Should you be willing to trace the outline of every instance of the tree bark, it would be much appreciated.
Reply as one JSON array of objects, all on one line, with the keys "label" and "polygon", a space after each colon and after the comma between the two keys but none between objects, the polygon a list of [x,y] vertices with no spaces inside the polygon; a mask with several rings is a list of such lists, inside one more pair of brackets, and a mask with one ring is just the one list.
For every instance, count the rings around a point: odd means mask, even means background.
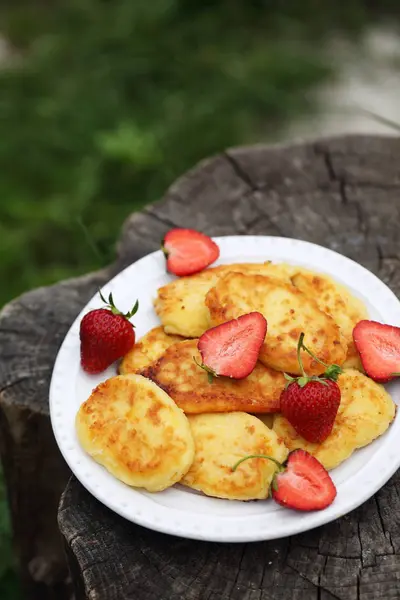
[{"label": "tree bark", "polygon": [[135,599],[146,600],[285,600],[292,597],[296,600],[388,600],[400,597],[398,570],[400,562],[400,506],[397,474],[374,498],[342,519],[317,530],[285,540],[243,545],[202,543],[165,536],[125,522],[95,501],[73,478],[63,495],[58,516],[62,539],[56,527],[57,502],[70,474],[58,451],[50,427],[48,405],[48,387],[56,353],[72,321],[97,288],[125,266],[158,247],[163,235],[173,226],[195,227],[211,235],[237,234],[274,235],[304,239],[336,250],[371,269],[398,294],[400,290],[398,225],[400,214],[400,140],[392,137],[349,136],[289,146],[261,146],[233,149],[203,162],[178,180],[160,201],[127,218],[117,246],[117,262],[102,271],[25,294],[4,308],[0,316],[0,449],[6,477],[21,575],[28,600],[63,600],[72,594],[62,549],[64,542],[78,599],[115,600]]}]

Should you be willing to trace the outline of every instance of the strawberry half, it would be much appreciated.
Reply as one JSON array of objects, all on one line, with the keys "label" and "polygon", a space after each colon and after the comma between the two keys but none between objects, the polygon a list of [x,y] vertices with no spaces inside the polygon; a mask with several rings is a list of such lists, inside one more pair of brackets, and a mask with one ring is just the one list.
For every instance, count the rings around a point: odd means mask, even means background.
[{"label": "strawberry half", "polygon": [[260,312],[252,312],[207,330],[199,339],[198,348],[203,362],[201,366],[209,373],[210,377],[222,375],[236,379],[246,378],[255,368],[261,347],[264,341],[267,330],[267,321]]},{"label": "strawberry half", "polygon": [[337,495],[337,490],[329,474],[320,462],[310,454],[302,449],[299,449],[292,452],[289,456],[286,465],[286,470],[276,475],[272,488],[272,496],[276,502],[283,506],[302,511],[320,510],[325,508],[331,504]]},{"label": "strawberry half", "polygon": [[355,327],[353,331],[353,339],[360,356],[363,367],[367,375],[376,382],[387,382],[399,375],[400,367],[400,328],[369,320],[361,320]]},{"label": "strawberry half", "polygon": [[248,459],[259,458],[270,460],[276,464],[277,470],[272,483],[272,498],[281,505],[289,508],[303,511],[322,510],[331,504],[337,495],[337,490],[329,474],[320,462],[305,450],[299,449],[290,453],[285,464],[281,464],[273,458],[262,454],[250,455],[242,458],[232,467],[232,471],[236,470],[241,463]]},{"label": "strawberry half", "polygon": [[123,315],[115,306],[111,293],[107,302],[103,297],[100,291],[100,297],[106,304],[106,308],[92,310],[83,317],[80,326],[80,340],[81,366],[87,373],[94,374],[102,372],[114,362],[123,356],[133,347],[135,340],[134,326],[128,321],[137,311],[139,302],[136,302],[132,310]]},{"label": "strawberry half", "polygon": [[218,259],[220,253],[218,245],[208,236],[196,230],[175,228],[171,230],[166,234],[162,243],[162,250],[166,257],[166,261],[167,271],[178,276],[183,276],[193,274],[201,271]]},{"label": "strawberry half", "polygon": [[[286,388],[282,391],[280,400],[282,413],[293,427],[297,433],[310,442],[319,443],[323,442],[331,433],[340,404],[341,396],[340,389],[336,382],[337,377],[342,371],[338,365],[325,365],[303,344],[304,332],[299,339],[297,350],[298,359],[302,375],[298,377],[285,376],[288,381]],[[301,358],[301,350],[306,351],[316,360],[324,365],[326,369],[323,375],[308,377],[305,372]]]}]

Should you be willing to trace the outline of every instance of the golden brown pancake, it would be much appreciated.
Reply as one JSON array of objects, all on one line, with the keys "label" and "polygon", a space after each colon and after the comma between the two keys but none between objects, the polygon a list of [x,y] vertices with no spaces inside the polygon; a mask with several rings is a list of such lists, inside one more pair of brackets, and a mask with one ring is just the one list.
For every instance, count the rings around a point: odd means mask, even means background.
[{"label": "golden brown pancake", "polygon": [[314,273],[305,270],[301,270],[292,277],[293,284],[305,294],[315,299],[320,309],[332,316],[332,317],[339,326],[348,347],[346,359],[344,367],[353,367],[362,370],[360,358],[353,341],[352,333],[355,326],[359,321],[368,317],[366,309],[360,300],[351,295],[348,289],[344,286],[338,283],[328,276]]},{"label": "golden brown pancake", "polygon": [[[341,366],[346,358],[347,346],[338,326],[331,316],[320,310],[315,300],[304,294],[293,285],[268,276],[229,273],[219,280],[206,296],[206,304],[209,308],[212,325],[217,325],[255,310],[264,315],[268,324],[267,334],[259,356],[260,361],[271,368],[293,374],[301,374],[296,353],[298,340],[302,331],[306,334],[304,342],[319,359],[328,364],[335,363]],[[302,352],[303,363],[307,374],[321,374],[325,368],[314,360],[307,353]]]},{"label": "golden brown pancake", "polygon": [[158,359],[169,346],[183,339],[179,336],[166,334],[161,326],[152,329],[139,340],[134,346],[131,351],[124,356],[119,367],[119,373],[124,374],[135,373],[139,373],[145,368],[149,366]]},{"label": "golden brown pancake", "polygon": [[323,464],[326,469],[333,469],[349,457],[356,449],[367,445],[386,431],[395,416],[395,404],[382,385],[376,383],[355,369],[349,369],[339,376],[338,382],[341,392],[341,401],[337,416],[331,433],[325,441],[319,444],[308,442],[297,434],[295,430],[283,415],[275,415],[273,429],[291,451],[301,447],[312,454]]},{"label": "golden brown pancake", "polygon": [[281,440],[257,418],[242,412],[233,413],[192,415],[188,416],[195,444],[195,457],[191,467],[180,483],[214,497],[241,500],[262,499],[267,497],[272,479],[277,469],[276,465],[268,460],[255,458],[242,462],[234,473],[231,468],[239,459],[251,454],[267,454],[282,464],[286,459],[289,452]]},{"label": "golden brown pancake", "polygon": [[254,414],[254,416],[260,419],[268,428],[272,429],[273,427],[274,417],[274,413],[269,413],[267,414]]},{"label": "golden brown pancake", "polygon": [[253,371],[247,378],[240,380],[235,380],[225,377],[215,377],[210,384],[206,372],[196,364],[195,359],[201,364],[201,356],[197,349],[197,340],[188,340],[171,345],[159,360],[141,374],[148,377],[167,393],[185,413],[192,414],[211,412],[247,411],[261,413],[276,412],[280,405],[280,395],[285,385],[285,380],[282,374],[258,363]]},{"label": "golden brown pancake", "polygon": [[253,273],[268,274],[290,283],[290,276],[293,272],[289,265],[276,265],[268,262],[266,263],[249,263],[224,265],[208,269],[194,275],[180,278],[173,281],[159,289],[154,305],[156,312],[160,319],[166,333],[180,335],[187,338],[198,338],[210,327],[209,313],[205,303],[206,294],[216,283],[220,277],[231,271],[247,273]]},{"label": "golden brown pancake", "polygon": [[194,443],[187,418],[166,393],[149,380],[139,375],[130,374],[112,377],[95,388],[88,400],[81,405],[76,418],[76,429],[78,438],[83,449],[114,476],[128,485],[147,489],[152,492],[160,491],[175,484],[188,470],[194,458]]}]

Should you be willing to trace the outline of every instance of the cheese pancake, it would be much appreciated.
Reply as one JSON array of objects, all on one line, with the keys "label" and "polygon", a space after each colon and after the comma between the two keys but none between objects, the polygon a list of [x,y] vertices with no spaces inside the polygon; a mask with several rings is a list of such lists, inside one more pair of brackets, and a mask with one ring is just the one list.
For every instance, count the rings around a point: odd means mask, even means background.
[{"label": "cheese pancake", "polygon": [[265,263],[250,263],[223,265],[205,270],[197,274],[179,278],[160,288],[154,303],[155,310],[161,321],[166,333],[180,335],[186,338],[198,338],[210,327],[209,312],[205,304],[205,298],[208,291],[215,285],[219,278],[231,271],[249,273],[269,274],[280,279],[290,282],[291,268],[287,265],[276,265],[269,262]]},{"label": "cheese pancake", "polygon": [[177,343],[169,347],[158,361],[141,373],[148,377],[167,393],[185,413],[191,414],[213,412],[247,411],[261,413],[276,412],[280,406],[280,395],[285,386],[285,380],[283,374],[269,368],[258,362],[252,373],[244,379],[236,380],[225,377],[214,377],[212,382],[208,382],[208,375],[195,361],[201,364],[201,357],[197,347],[198,339],[193,339]]},{"label": "cheese pancake", "polygon": [[305,294],[315,299],[320,309],[331,315],[340,328],[348,347],[344,367],[353,367],[362,370],[360,358],[353,341],[352,333],[355,326],[359,321],[368,317],[366,309],[360,300],[351,295],[350,291],[344,286],[336,282],[328,276],[301,270],[292,277],[293,284]]},{"label": "cheese pancake", "polygon": [[161,326],[152,329],[139,340],[134,346],[123,358],[119,367],[119,373],[123,374],[138,373],[145,368],[149,366],[158,359],[169,346],[183,339],[179,336],[171,335],[167,335]]},{"label": "cheese pancake", "polygon": [[279,414],[274,417],[273,429],[291,451],[301,448],[312,454],[323,464],[326,469],[333,469],[349,457],[356,449],[367,445],[386,431],[395,416],[395,404],[382,385],[376,383],[355,369],[348,369],[339,376],[338,382],[341,392],[341,401],[336,419],[331,433],[325,441],[319,444],[308,442],[297,434],[286,418]]},{"label": "cheese pancake", "polygon": [[268,414],[254,414],[254,416],[260,419],[268,428],[272,429],[273,427],[274,417],[274,413],[270,413]]},{"label": "cheese pancake", "polygon": [[280,439],[257,418],[242,412],[232,412],[234,413],[193,415],[188,417],[195,444],[195,457],[191,467],[180,483],[210,496],[235,500],[263,499],[267,497],[272,479],[278,467],[271,461],[258,458],[249,459],[240,464],[233,473],[232,467],[239,459],[252,454],[267,454],[281,463],[287,459],[288,450]]},{"label": "cheese pancake", "polygon": [[118,479],[131,486],[143,488],[151,492],[160,491],[175,484],[188,470],[194,459],[194,444],[188,420],[184,414],[167,395],[152,382],[142,376],[132,374],[112,377],[96,387],[87,401],[81,405],[76,418],[76,429],[78,438],[84,450]]},{"label": "cheese pancake", "polygon": [[[305,344],[319,359],[328,364],[335,363],[341,366],[346,358],[347,346],[338,326],[331,316],[321,310],[314,299],[304,294],[292,284],[288,284],[275,278],[259,275],[251,275],[239,273],[227,273],[206,295],[206,304],[209,308],[212,325],[217,325],[250,312],[258,311],[266,318],[268,325],[267,334],[258,359],[273,369],[294,374],[301,374],[297,358],[297,344],[301,332],[305,332]],[[320,374],[325,368],[303,351],[302,356],[304,367],[308,374]]]}]

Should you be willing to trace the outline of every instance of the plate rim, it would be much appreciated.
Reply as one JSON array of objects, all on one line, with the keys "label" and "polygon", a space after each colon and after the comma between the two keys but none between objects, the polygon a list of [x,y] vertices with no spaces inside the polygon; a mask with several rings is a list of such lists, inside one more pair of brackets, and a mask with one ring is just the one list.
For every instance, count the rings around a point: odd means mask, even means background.
[{"label": "plate rim", "polygon": [[[214,521],[218,520],[218,516],[213,516],[197,513],[199,519],[203,522],[203,526],[181,527],[171,518],[172,525],[163,521],[163,517],[149,519],[140,514],[137,518],[133,519],[128,507],[124,507],[102,494],[92,477],[83,477],[67,447],[67,438],[59,428],[59,402],[55,400],[60,388],[58,382],[66,349],[70,351],[77,345],[79,357],[79,336],[77,330],[82,316],[96,304],[97,292],[85,305],[73,321],[60,346],[55,359],[49,388],[49,402],[51,426],[59,449],[72,472],[84,487],[100,502],[112,511],[133,523],[158,532],[188,539],[214,542],[241,543],[278,539],[308,531],[337,519],[357,508],[383,487],[400,466],[400,454],[390,454],[385,468],[379,470],[380,477],[370,480],[363,493],[345,501],[341,499],[340,505],[345,507],[335,509],[335,503],[323,511],[298,514],[294,524],[288,517],[288,526],[279,528],[276,532],[266,535],[264,530],[248,532],[247,528],[238,527],[236,532],[222,531],[220,526],[216,527]],[[333,250],[305,240],[274,236],[266,236],[227,235],[213,237],[214,242],[221,245],[237,242],[248,244],[264,240],[288,247],[301,245],[305,249],[325,254],[329,257],[343,262],[367,276],[387,297],[397,310],[400,326],[400,301],[389,287],[372,272],[352,259]],[[108,287],[115,286],[119,279],[123,279],[127,272],[144,262],[151,261],[158,263],[162,253],[159,249],[131,263],[102,286],[103,291]],[[382,445],[363,468],[357,473],[357,478],[363,472],[369,463],[374,461],[391,439],[390,433],[395,429],[400,429],[400,417],[397,410],[396,415],[389,429],[380,439]],[[165,507],[151,501],[149,511],[176,513],[175,518],[182,514],[177,508]],[[234,516],[235,521],[248,520],[260,515]],[[147,498],[142,490],[131,488],[133,492]],[[75,380],[79,365],[78,359],[72,380]],[[343,495],[343,488],[348,487],[348,480],[341,485]],[[294,255],[292,263],[301,264]],[[223,264],[222,252],[220,259],[215,264]],[[315,269],[311,263],[305,268]],[[111,474],[107,473],[110,478],[115,479]],[[251,257],[244,255],[243,260]],[[272,257],[273,262],[280,260]]]}]

